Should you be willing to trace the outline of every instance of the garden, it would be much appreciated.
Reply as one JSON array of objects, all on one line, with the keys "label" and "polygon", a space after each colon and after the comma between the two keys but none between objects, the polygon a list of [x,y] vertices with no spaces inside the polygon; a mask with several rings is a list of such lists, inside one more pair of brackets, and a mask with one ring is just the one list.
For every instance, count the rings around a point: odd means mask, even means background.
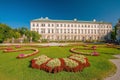
[{"label": "garden", "polygon": [[109,59],[116,58],[111,55],[120,54],[119,46],[114,45],[110,44],[100,44],[96,45],[92,44],[69,44],[71,45],[61,46],[42,46],[38,45],[34,46],[23,45],[19,45],[13,46],[15,45],[4,46],[0,46],[0,80],[101,80],[108,76],[113,74],[116,72],[116,68],[114,64],[109,61]]}]

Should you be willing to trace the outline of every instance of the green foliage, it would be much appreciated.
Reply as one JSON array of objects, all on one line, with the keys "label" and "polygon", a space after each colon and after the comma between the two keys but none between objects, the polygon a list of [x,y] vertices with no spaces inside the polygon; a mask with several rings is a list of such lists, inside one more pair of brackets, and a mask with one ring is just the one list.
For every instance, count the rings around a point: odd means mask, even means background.
[{"label": "green foliage", "polygon": [[[104,80],[102,79],[115,71],[115,67],[110,61],[109,63],[109,59],[114,58],[112,55],[112,54],[116,54],[120,53],[120,50],[118,50],[114,48],[106,48],[105,45],[95,45],[98,47],[96,51],[100,53],[100,56],[94,57],[96,56],[87,56],[89,61],[90,61],[91,66],[83,70],[84,71],[73,73],[75,72],[67,72],[63,71],[59,73],[55,74],[51,73],[48,73],[42,70],[40,70],[34,69],[30,67],[30,60],[43,54],[47,55],[48,57],[55,58],[63,58],[68,56],[73,53],[68,52],[70,51],[68,50],[72,48],[73,47],[54,47],[38,48],[41,51],[36,55],[32,56],[25,59],[16,59],[16,56],[22,52],[14,52],[7,54],[8,53],[4,54],[3,55],[3,51],[0,51],[0,69],[0,80]],[[89,50],[83,51],[86,52],[92,52]],[[27,50],[27,52],[23,51],[22,53],[29,53]],[[76,47],[82,47],[80,46],[73,46]]]},{"label": "green foliage", "polygon": [[9,39],[7,38],[12,38],[12,37],[14,33],[12,33],[12,29],[8,26],[5,24],[0,24],[0,42],[4,42],[2,41]]},{"label": "green foliage", "polygon": [[33,40],[34,41],[38,41],[40,39],[40,35],[36,32],[35,31],[31,31],[30,33]]},{"label": "green foliage", "polygon": [[26,37],[28,38],[24,40],[27,42],[28,40],[28,43],[31,37],[32,39],[32,40],[36,42],[37,41],[40,39],[40,34],[36,33],[38,32],[27,30],[29,29],[23,27],[21,28],[15,29],[22,35],[28,36]]},{"label": "green foliage", "polygon": [[35,31],[31,31],[24,27],[16,29],[13,29],[8,26],[9,25],[4,24],[0,24],[0,43],[4,42],[2,41],[8,41],[6,40],[11,41],[13,37],[14,38],[17,39],[23,37],[23,35],[24,35],[28,38],[23,41],[28,42],[29,42],[31,37],[32,37],[32,41],[34,42],[35,40],[35,42],[39,40],[40,39],[40,35],[36,32]]},{"label": "green foliage", "polygon": [[116,39],[116,34],[114,29],[111,34],[111,39],[114,40]]}]

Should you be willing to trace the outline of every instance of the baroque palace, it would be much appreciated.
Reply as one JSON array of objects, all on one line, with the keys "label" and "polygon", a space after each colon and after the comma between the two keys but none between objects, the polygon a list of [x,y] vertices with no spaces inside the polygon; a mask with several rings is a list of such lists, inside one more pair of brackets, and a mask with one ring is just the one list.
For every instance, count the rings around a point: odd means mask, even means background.
[{"label": "baroque palace", "polygon": [[41,18],[32,20],[30,24],[30,27],[31,31],[35,31],[42,35],[41,39],[43,39],[51,41],[95,41],[93,40],[98,41],[103,41],[107,39],[107,40],[110,39],[110,34],[112,30],[112,24],[110,23],[101,21],[99,22],[94,19],[93,21],[80,21],[76,19],[72,20],[54,20],[50,19],[47,17],[45,18]]}]

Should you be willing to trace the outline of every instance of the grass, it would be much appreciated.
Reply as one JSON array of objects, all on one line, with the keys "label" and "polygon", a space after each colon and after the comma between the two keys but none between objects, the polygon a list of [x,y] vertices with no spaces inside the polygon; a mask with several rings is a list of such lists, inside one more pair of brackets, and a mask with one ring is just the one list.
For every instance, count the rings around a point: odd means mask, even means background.
[{"label": "grass", "polygon": [[[16,56],[21,53],[30,53],[33,51],[16,52],[7,53],[3,53],[1,49],[0,54],[0,80],[101,80],[105,77],[114,72],[115,72],[116,68],[115,65],[108,61],[110,60],[108,59],[115,58],[111,55],[120,53],[120,50],[113,48],[107,48],[103,46],[105,45],[96,45],[99,47],[96,51],[100,53],[100,56],[94,57],[96,56],[87,56],[88,60],[89,59],[91,66],[87,68],[86,68],[81,72],[75,72],[77,73],[71,72],[67,72],[63,71],[56,74],[48,73],[42,70],[32,69],[30,66],[30,61],[31,59],[40,55],[44,54],[52,58],[60,58],[70,56],[68,55],[73,54],[68,51],[70,50],[68,49],[72,48],[74,47],[54,47],[38,48],[40,52],[39,53],[39,54],[23,59],[16,59]],[[86,50],[86,52],[91,52],[91,50]],[[73,46],[76,47],[82,47],[80,46]],[[78,50],[81,51],[83,50]],[[90,46],[92,46],[91,44]]]}]

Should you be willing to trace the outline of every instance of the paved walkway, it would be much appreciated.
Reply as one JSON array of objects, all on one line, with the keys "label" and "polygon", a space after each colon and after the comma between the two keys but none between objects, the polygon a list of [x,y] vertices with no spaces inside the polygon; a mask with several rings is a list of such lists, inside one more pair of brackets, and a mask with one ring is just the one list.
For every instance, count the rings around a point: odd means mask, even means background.
[{"label": "paved walkway", "polygon": [[75,44],[73,43],[58,43],[52,42],[50,43],[21,43],[23,44],[19,43],[4,43],[0,44],[0,46],[13,45],[35,45],[48,46],[58,46],[62,45],[62,46],[70,44]]},{"label": "paved walkway", "polygon": [[105,79],[106,80],[120,80],[120,55],[113,55],[117,58],[119,59],[111,59],[110,61],[114,63],[115,64],[117,68],[117,72],[113,75]]}]

